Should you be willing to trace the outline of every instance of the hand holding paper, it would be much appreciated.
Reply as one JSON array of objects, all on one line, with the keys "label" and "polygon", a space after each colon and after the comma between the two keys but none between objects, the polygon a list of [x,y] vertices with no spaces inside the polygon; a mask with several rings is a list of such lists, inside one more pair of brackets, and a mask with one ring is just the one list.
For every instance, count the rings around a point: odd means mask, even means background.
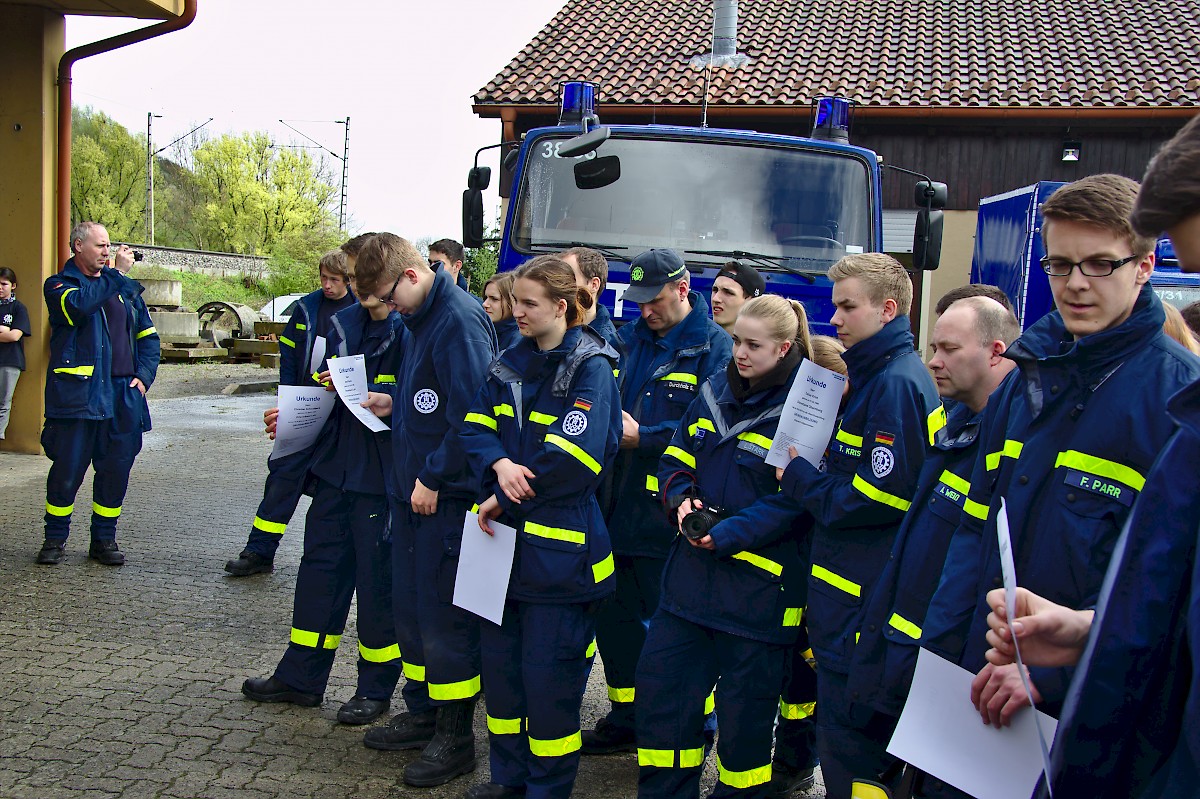
[{"label": "hand holding paper", "polygon": [[795,455],[789,456],[789,448],[794,448],[798,455],[814,466],[819,466],[832,435],[847,378],[806,359],[800,366],[790,390],[774,436],[771,448],[765,459],[766,464],[784,468]]},{"label": "hand holding paper", "polygon": [[330,376],[340,398],[350,412],[372,431],[381,432],[390,428],[362,404],[368,397],[365,361],[365,357],[359,354],[353,356],[337,358],[331,365]]},{"label": "hand holding paper", "polygon": [[987,659],[996,666],[1015,662],[1016,649],[1011,638],[1015,631],[1025,663],[1036,666],[1053,667],[1075,666],[1079,661],[1086,645],[1095,610],[1077,611],[1054,603],[1019,586],[1016,592],[1016,611],[1019,617],[1009,626],[1004,589],[994,589],[987,594],[987,603],[993,609],[988,618],[989,629],[986,640],[993,647],[986,654]]}]

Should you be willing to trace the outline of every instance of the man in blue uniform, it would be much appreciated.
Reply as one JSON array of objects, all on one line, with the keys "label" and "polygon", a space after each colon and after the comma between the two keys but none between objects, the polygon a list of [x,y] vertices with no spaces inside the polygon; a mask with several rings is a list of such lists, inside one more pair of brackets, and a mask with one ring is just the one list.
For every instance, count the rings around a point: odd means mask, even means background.
[{"label": "man in blue uniform", "polygon": [[156,375],[160,357],[160,341],[141,295],[143,288],[125,275],[133,263],[133,251],[123,244],[115,254],[113,267],[109,267],[110,243],[106,229],[93,222],[81,222],[71,232],[72,257],[60,273],[47,279],[43,288],[52,327],[45,399],[46,422],[40,441],[52,463],[47,480],[45,539],[36,562],[54,566],[63,560],[76,495],[90,463],[95,469],[89,557],[105,565],[120,566],[126,561],[116,542],[116,527],[134,461],[142,446],[142,434],[150,429],[150,417],[145,395]]},{"label": "man in blue uniform", "polygon": [[608,500],[608,524],[616,562],[616,595],[598,611],[597,638],[612,708],[593,730],[583,731],[583,750],[586,755],[635,750],[634,713],[635,674],[650,618],[658,607],[662,568],[675,533],[663,515],[657,476],[659,462],[688,406],[706,379],[725,366],[732,354],[732,340],[709,319],[705,299],[689,289],[689,277],[682,258],[672,250],[651,249],[631,261],[631,285],[623,297],[639,305],[641,317],[618,332],[622,362],[619,378],[624,429]]},{"label": "man in blue uniform", "polygon": [[[353,266],[352,261],[363,241],[372,234],[364,234],[349,241],[340,249],[326,254],[319,263],[320,289],[312,292],[297,302],[280,338],[280,386],[316,386],[316,374],[325,370],[323,356],[313,364],[313,351],[318,339],[328,341],[331,317],[337,312],[354,304],[356,298],[349,288],[348,278]],[[272,571],[274,555],[302,494],[310,453],[302,452],[268,461],[268,474],[264,485],[263,496],[253,521],[245,547],[238,557],[225,563],[225,571],[236,577]]]},{"label": "man in blue uniform", "polygon": [[830,444],[826,472],[796,457],[781,474],[781,491],[814,517],[807,616],[810,640],[817,662],[817,732],[819,757],[827,793],[832,799],[848,799],[854,774],[841,767],[853,755],[854,735],[862,710],[855,705],[847,683],[856,640],[862,628],[862,598],[870,592],[888,560],[895,534],[912,502],[927,446],[946,421],[935,386],[914,348],[908,315],[912,299],[912,282],[901,265],[887,255],[872,253],[845,256],[830,271],[836,310],[831,322],[847,349],[842,356],[849,370],[850,392],[840,426]]},{"label": "man in blue uniform", "polygon": [[[989,401],[981,427],[980,443],[959,528],[953,535],[940,583],[927,614],[921,643],[977,674],[972,697],[986,721],[1001,727],[1030,702],[1015,664],[999,666],[985,663],[986,593],[1002,584],[996,528],[1001,498],[1005,499],[1018,584],[1065,606],[1094,606],[1120,530],[1153,462],[1176,426],[1165,412],[1168,397],[1200,375],[1200,361],[1164,334],[1162,304],[1148,282],[1154,265],[1154,237],[1137,234],[1128,223],[1138,184],[1121,176],[1097,174],[1060,188],[1043,204],[1045,255],[1043,262],[1058,309],[1032,325],[1006,353],[1018,369]],[[1058,716],[1071,674],[1070,669],[1032,668],[1029,675],[1034,697],[1046,711]]]},{"label": "man in blue uniform", "polygon": [[423,747],[422,755],[404,770],[404,782],[420,787],[439,785],[475,768],[473,709],[480,690],[479,634],[477,617],[452,605],[464,516],[474,504],[479,481],[472,474],[458,434],[497,348],[493,325],[479,303],[457,288],[444,268],[430,266],[409,242],[390,234],[379,234],[365,246],[356,263],[356,286],[399,311],[408,330],[402,370],[394,397],[374,394],[372,410],[381,416],[391,414],[395,431],[391,494],[393,547],[393,606],[406,680],[404,694],[408,711],[369,731],[363,740],[367,747],[390,750]]},{"label": "man in blue uniform", "polygon": [[1021,332],[1013,312],[984,296],[971,296],[951,304],[934,325],[928,365],[948,410],[947,425],[937,432],[920,474],[912,506],[903,519],[889,558],[874,587],[864,599],[864,615],[860,637],[852,652],[846,683],[856,712],[850,716],[856,726],[842,730],[843,737],[855,743],[834,753],[842,762],[834,767],[858,777],[875,780],[892,766],[893,759],[885,752],[907,697],[928,601],[937,587],[945,552],[967,496],[971,469],[976,456],[980,420],[989,397],[1015,365],[1002,354]]},{"label": "man in blue uniform", "polygon": [[449,239],[441,239],[429,245],[429,263],[431,267],[440,268],[447,272],[457,286],[465,292],[469,292],[469,283],[467,277],[462,273],[465,257],[464,247],[459,242]]},{"label": "man in blue uniform", "polygon": [[731,260],[724,265],[714,280],[711,292],[712,311],[714,322],[731,335],[738,313],[747,300],[765,293],[765,282],[761,274],[750,265]]},{"label": "man in blue uniform", "polygon": [[615,348],[619,349],[616,329],[608,310],[600,301],[607,284],[608,270],[607,260],[599,251],[585,247],[573,247],[563,252],[561,257],[573,270],[578,286],[588,289],[593,301],[591,307],[587,310],[584,322],[590,326]]}]

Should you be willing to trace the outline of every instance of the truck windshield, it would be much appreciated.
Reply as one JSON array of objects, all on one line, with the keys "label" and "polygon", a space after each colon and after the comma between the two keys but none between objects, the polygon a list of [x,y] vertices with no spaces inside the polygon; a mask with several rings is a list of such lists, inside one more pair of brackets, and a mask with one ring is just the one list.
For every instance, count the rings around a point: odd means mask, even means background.
[{"label": "truck windshield", "polygon": [[787,262],[791,269],[823,271],[845,254],[872,250],[871,197],[867,165],[857,158],[833,152],[714,140],[620,138],[616,135],[588,158],[618,156],[621,177],[605,188],[577,189],[573,168],[580,159],[557,156],[558,139],[538,139],[529,150],[518,195],[512,243],[519,251],[536,252],[540,243],[563,242],[591,243],[632,256],[650,247],[712,252],[688,260],[722,262],[726,251],[743,251]]}]

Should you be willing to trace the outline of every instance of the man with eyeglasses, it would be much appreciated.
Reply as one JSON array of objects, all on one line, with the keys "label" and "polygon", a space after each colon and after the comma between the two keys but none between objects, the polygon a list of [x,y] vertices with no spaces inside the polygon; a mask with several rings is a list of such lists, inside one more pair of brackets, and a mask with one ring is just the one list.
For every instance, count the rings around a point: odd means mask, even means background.
[{"label": "man with eyeglasses", "polygon": [[[1155,238],[1135,233],[1128,220],[1139,186],[1117,175],[1096,175],[1059,188],[1043,205],[1045,254],[1043,261],[1057,309],[1030,327],[1005,353],[1018,368],[987,403],[968,495],[937,590],[923,624],[922,644],[977,674],[970,698],[987,724],[1007,726],[1016,712],[1030,704],[1015,664],[996,666],[986,662],[987,591],[1003,585],[996,528],[1002,497],[1006,503],[1018,584],[1069,608],[1094,606],[1115,542],[1154,461],[1175,428],[1165,411],[1168,398],[1200,375],[1200,361],[1162,333],[1165,312],[1148,282],[1154,265]],[[1071,674],[1070,668],[1029,668],[1034,701],[1045,711],[1058,716]]]}]

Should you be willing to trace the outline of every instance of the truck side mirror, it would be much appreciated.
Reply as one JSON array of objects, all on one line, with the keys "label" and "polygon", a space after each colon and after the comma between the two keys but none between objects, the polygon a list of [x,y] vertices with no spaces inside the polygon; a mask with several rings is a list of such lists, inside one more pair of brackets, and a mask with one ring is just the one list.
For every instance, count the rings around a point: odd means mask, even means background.
[{"label": "truck side mirror", "polygon": [[490,167],[484,166],[477,166],[469,169],[468,180],[468,189],[482,191],[486,190],[490,184],[491,171]]},{"label": "truck side mirror", "polygon": [[574,166],[575,183],[578,189],[585,190],[602,188],[616,182],[621,176],[621,166],[619,158],[614,155],[576,162]]},{"label": "truck side mirror", "polygon": [[467,248],[478,248],[484,244],[484,217],[482,191],[477,188],[469,188],[463,192],[462,204],[463,246]]},{"label": "truck side mirror", "polygon": [[939,267],[942,242],[944,208],[948,199],[948,190],[946,184],[932,181],[924,181],[916,183],[914,197],[918,210],[915,222],[913,252],[913,266],[915,270],[930,271]]},{"label": "truck side mirror", "polygon": [[582,156],[597,150],[609,137],[611,133],[610,127],[598,127],[591,131],[572,138],[561,145],[557,151],[557,155],[564,158]]}]

